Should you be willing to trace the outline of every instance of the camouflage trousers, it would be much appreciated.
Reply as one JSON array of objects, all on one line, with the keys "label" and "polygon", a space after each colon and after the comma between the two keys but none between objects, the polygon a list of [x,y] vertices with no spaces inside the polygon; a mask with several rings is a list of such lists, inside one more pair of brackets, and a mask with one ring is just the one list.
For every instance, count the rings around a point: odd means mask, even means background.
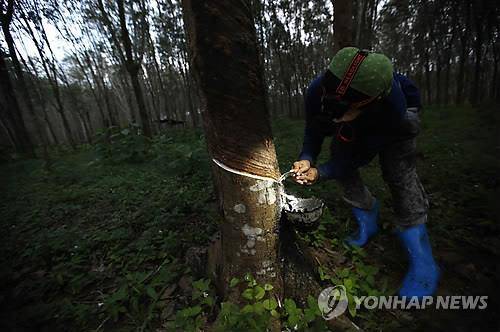
[{"label": "camouflage trousers", "polygon": [[[396,217],[396,226],[405,227],[421,224],[426,222],[429,205],[427,197],[416,171],[416,137],[410,139],[397,142],[390,145],[379,153],[379,161],[385,183],[388,185],[392,195],[393,207]],[[375,199],[363,182],[360,175],[359,170],[355,170],[347,176],[337,180],[343,188],[344,192],[344,200],[353,206],[363,209],[369,209],[373,206]],[[409,117],[414,117],[413,121],[419,122],[417,114],[413,114]]]}]

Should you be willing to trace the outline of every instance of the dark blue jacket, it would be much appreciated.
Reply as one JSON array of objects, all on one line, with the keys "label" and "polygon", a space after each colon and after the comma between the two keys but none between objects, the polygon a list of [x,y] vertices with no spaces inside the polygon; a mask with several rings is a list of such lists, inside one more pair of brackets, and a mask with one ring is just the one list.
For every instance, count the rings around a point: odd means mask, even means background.
[{"label": "dark blue jacket", "polygon": [[318,167],[320,178],[340,178],[347,175],[347,173],[370,162],[376,154],[389,144],[396,141],[406,139],[417,134],[408,128],[405,123],[407,108],[413,107],[420,108],[421,104],[419,91],[412,81],[400,74],[395,73],[390,94],[372,105],[368,105],[357,118],[349,123],[354,133],[354,139],[350,142],[344,142],[337,137],[337,132],[341,124],[334,123],[321,114],[321,99],[322,93],[321,84],[322,74],[312,81],[307,90],[305,105],[306,123],[303,146],[299,160],[308,160],[314,164],[320,152],[323,141],[326,136],[333,136],[331,150],[332,156],[328,162]]}]

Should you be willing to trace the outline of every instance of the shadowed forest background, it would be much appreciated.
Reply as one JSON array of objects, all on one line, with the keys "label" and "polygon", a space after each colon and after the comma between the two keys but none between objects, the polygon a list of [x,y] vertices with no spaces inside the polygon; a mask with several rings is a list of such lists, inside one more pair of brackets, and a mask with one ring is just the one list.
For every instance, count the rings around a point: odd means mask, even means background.
[{"label": "shadowed forest background", "polygon": [[[3,52],[11,56],[4,57],[20,106],[27,134],[21,128],[11,129],[23,125],[14,114],[2,113],[1,145],[7,150],[14,143],[18,150],[29,149],[33,145],[72,145],[91,142],[104,129],[139,124],[147,138],[170,126],[199,126],[201,122],[199,98],[190,68],[181,7],[177,1],[123,1],[109,2],[98,0],[82,2],[19,1],[10,13],[5,0],[2,17],[4,35]],[[399,1],[359,0],[352,3],[352,31],[354,46],[380,51],[393,59],[396,70],[411,77],[421,89],[425,104],[446,105],[478,104],[488,101],[498,101],[500,93],[498,66],[500,55],[498,40],[499,28],[498,10],[495,1]],[[302,117],[304,92],[310,80],[322,72],[333,54],[333,4],[328,1],[255,1],[253,7],[256,28],[266,84],[269,109],[272,116]]]},{"label": "shadowed forest background", "polygon": [[[54,1],[0,0],[0,47],[0,240],[1,260],[0,329],[4,331],[57,331],[75,330],[146,331],[261,330],[278,309],[283,328],[324,331],[327,327],[318,312],[315,293],[305,304],[286,298],[279,312],[276,301],[268,295],[273,286],[258,284],[251,275],[232,284],[249,284],[242,294],[243,307],[227,302],[221,306],[213,285],[206,276],[199,252],[210,242],[220,222],[203,128],[202,103],[193,68],[182,6],[179,1],[116,0]],[[341,39],[336,34],[336,18],[349,22],[343,42],[386,54],[393,61],[395,70],[410,77],[421,90],[423,130],[419,142],[418,165],[421,178],[431,200],[429,231],[444,275],[438,294],[489,295],[487,311],[373,311],[349,309],[349,318],[364,330],[498,330],[499,243],[498,215],[500,137],[498,133],[500,92],[499,63],[500,9],[496,1],[420,0],[392,1],[375,0],[333,1],[264,0],[251,2],[267,108],[271,119],[280,170],[286,172],[299,153],[303,138],[304,94],[310,81],[324,71]],[[321,266],[317,272],[321,285],[344,284],[352,295],[394,293],[405,270],[404,258],[390,231],[392,213],[390,196],[375,162],[362,171],[365,179],[382,204],[383,232],[367,249],[355,250],[342,246],[342,240],[353,228],[348,208],[342,202],[339,187],[332,181],[305,188],[289,185],[304,196],[319,195],[328,207],[317,230],[299,236],[314,252]],[[219,20],[232,19],[226,12]]]}]

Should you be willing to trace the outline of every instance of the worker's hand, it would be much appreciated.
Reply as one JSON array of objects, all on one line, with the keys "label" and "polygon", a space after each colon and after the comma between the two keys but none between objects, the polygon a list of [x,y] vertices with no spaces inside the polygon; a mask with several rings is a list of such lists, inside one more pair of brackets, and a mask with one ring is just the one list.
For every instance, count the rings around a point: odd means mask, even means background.
[{"label": "worker's hand", "polygon": [[299,183],[300,184],[311,185],[315,183],[318,179],[319,177],[319,173],[317,169],[318,168],[310,167],[305,173],[297,174],[294,178],[295,182]]},{"label": "worker's hand", "polygon": [[333,121],[337,123],[344,122],[348,122],[352,121],[358,117],[361,113],[361,110],[357,109],[352,109],[348,111],[340,118],[338,119],[333,119]]},{"label": "worker's hand", "polygon": [[300,175],[306,172],[311,168],[311,164],[309,160],[302,160],[294,162],[293,166],[291,170],[297,175]]}]

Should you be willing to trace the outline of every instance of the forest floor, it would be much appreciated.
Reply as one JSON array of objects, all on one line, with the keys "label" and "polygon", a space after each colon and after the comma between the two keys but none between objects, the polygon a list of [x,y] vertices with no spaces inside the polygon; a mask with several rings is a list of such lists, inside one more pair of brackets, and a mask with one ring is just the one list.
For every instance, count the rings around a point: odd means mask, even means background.
[{"label": "forest floor", "polygon": [[[211,186],[209,165],[201,132],[173,130],[167,134],[156,137],[150,145],[126,131],[121,133],[121,142],[110,149],[101,139],[95,146],[83,146],[76,152],[52,152],[52,163],[48,167],[41,160],[22,160],[5,162],[0,165],[0,186],[2,193],[0,204],[0,331],[74,331],[82,330],[145,331],[188,330],[204,324],[214,314],[213,291],[207,280],[197,278],[184,262],[190,247],[207,246],[218,222],[215,199]],[[438,295],[488,295],[486,310],[356,310],[351,306],[349,316],[359,326],[368,331],[422,330],[437,331],[495,331],[499,330],[500,236],[499,216],[500,210],[500,136],[498,130],[500,115],[493,107],[480,109],[428,108],[423,114],[423,130],[418,143],[418,171],[431,203],[428,227],[435,255],[443,272]],[[332,181],[305,188],[289,183],[287,189],[305,196],[315,195],[324,199],[328,207],[318,230],[302,235],[315,250],[322,266],[318,274],[325,285],[343,283],[351,295],[394,294],[406,269],[405,255],[392,232],[391,196],[382,180],[377,160],[361,170],[363,178],[382,204],[381,215],[382,231],[365,249],[353,250],[344,246],[342,240],[354,227],[349,208],[342,200],[339,187]],[[300,150],[303,127],[302,120],[277,119],[274,123],[275,142],[282,172],[287,170]]]}]

